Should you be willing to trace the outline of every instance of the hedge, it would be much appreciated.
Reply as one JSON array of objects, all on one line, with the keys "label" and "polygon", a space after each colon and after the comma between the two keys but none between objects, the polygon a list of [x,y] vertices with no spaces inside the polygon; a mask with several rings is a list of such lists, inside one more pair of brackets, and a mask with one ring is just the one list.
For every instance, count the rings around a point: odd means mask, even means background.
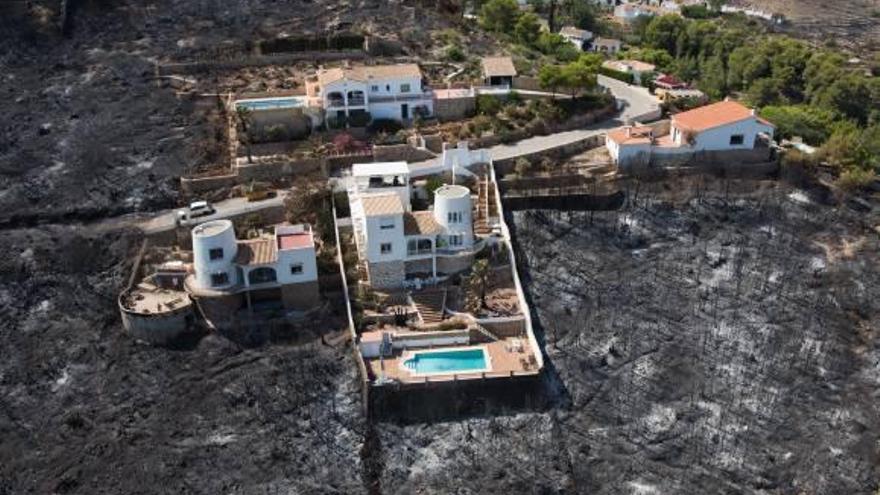
[{"label": "hedge", "polygon": [[629,84],[633,84],[635,80],[634,75],[630,73],[626,73],[605,67],[599,67],[599,73],[608,77],[625,82]]}]

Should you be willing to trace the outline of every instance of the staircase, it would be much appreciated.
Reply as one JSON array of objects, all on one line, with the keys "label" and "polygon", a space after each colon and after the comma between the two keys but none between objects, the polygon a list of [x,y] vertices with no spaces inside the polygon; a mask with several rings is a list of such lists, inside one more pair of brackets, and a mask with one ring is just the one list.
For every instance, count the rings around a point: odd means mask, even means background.
[{"label": "staircase", "polygon": [[421,291],[417,293],[412,293],[411,297],[416,308],[419,314],[423,324],[431,324],[443,322],[444,317],[444,311],[447,293],[445,288],[440,290],[435,290]]},{"label": "staircase", "polygon": [[475,324],[475,330],[486,338],[491,342],[496,342],[501,340],[500,338],[490,331],[481,325]]},{"label": "staircase", "polygon": [[491,185],[486,175],[479,177],[478,184],[478,197],[474,209],[474,234],[481,236],[485,236],[491,234],[491,229],[488,223],[489,213],[489,198]]}]

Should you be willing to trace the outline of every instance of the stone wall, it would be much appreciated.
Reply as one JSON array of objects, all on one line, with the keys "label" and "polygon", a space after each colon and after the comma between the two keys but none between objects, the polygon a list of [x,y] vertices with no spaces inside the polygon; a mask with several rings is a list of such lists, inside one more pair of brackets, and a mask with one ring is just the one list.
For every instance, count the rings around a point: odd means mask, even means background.
[{"label": "stone wall", "polygon": [[408,144],[398,144],[396,145],[375,145],[373,148],[373,159],[377,162],[389,162],[398,161],[415,162],[427,160],[436,156],[426,150],[419,149]]},{"label": "stone wall", "polygon": [[501,176],[513,173],[516,161],[520,158],[525,158],[534,163],[546,157],[553,159],[560,159],[572,156],[581,152],[601,146],[604,144],[605,139],[604,135],[594,135],[580,140],[560,146],[536,152],[519,157],[500,160],[494,162],[496,173]]},{"label": "stone wall", "polygon": [[281,285],[281,295],[285,308],[293,310],[305,311],[314,308],[320,304],[320,294],[318,281]]},{"label": "stone wall", "polygon": [[287,159],[279,157],[278,161],[266,161],[262,162],[258,161],[252,164],[245,163],[239,163],[236,167],[239,183],[248,182],[252,180],[270,181],[275,179],[297,175],[306,175],[320,172],[326,176],[328,172],[327,161],[322,158],[317,158]]},{"label": "stone wall", "polygon": [[434,116],[441,121],[449,121],[460,120],[473,115],[476,110],[476,96],[464,96],[456,98],[438,98],[434,100]]},{"label": "stone wall", "polygon": [[738,167],[756,164],[765,164],[776,161],[770,148],[758,148],[746,150],[724,150],[661,154],[655,153],[649,154],[643,153],[617,165],[621,173],[637,175],[650,172],[654,169],[680,167],[696,167],[720,170],[734,170]]},{"label": "stone wall", "polygon": [[405,279],[405,263],[402,261],[392,261],[390,262],[376,262],[368,263],[370,286],[377,289],[386,289],[399,288],[403,283]]},{"label": "stone wall", "polygon": [[433,269],[433,264],[431,259],[425,259],[421,260],[409,261],[405,262],[405,270],[407,274],[418,273],[432,273]]},{"label": "stone wall", "polygon": [[437,256],[437,269],[438,273],[442,273],[448,275],[454,274],[468,269],[473,265],[475,257],[473,253],[468,255],[448,256]]}]

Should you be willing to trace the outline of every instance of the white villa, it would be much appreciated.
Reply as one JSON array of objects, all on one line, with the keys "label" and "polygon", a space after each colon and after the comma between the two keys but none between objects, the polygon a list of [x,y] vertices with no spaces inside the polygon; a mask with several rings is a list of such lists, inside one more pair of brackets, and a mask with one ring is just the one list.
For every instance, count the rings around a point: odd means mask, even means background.
[{"label": "white villa", "polygon": [[653,16],[654,12],[644,6],[637,3],[625,3],[615,7],[614,12],[614,16],[617,20],[626,24],[632,23],[642,16]]},{"label": "white villa", "polygon": [[352,171],[353,184],[349,188],[351,214],[359,258],[365,266],[370,285],[375,288],[390,289],[403,287],[407,279],[421,279],[428,282],[468,269],[472,264],[474,255],[483,244],[475,241],[472,216],[473,207],[470,189],[459,185],[444,185],[435,191],[432,209],[424,211],[413,211],[411,203],[410,167],[404,162],[359,164],[354,165]]},{"label": "white villa", "polygon": [[655,65],[636,60],[610,60],[603,63],[603,67],[627,74],[632,74],[634,84],[641,85],[644,80],[649,76],[654,73],[656,69]]},{"label": "white villa", "polygon": [[265,234],[253,239],[237,240],[232,222],[228,220],[215,220],[198,225],[192,230],[193,258],[193,273],[186,280],[187,289],[194,295],[204,297],[244,294],[249,297],[251,291],[280,292],[280,298],[286,308],[303,310],[314,307],[318,300],[319,293],[315,243],[311,227],[304,225],[277,225],[271,235]]},{"label": "white villa", "polygon": [[402,64],[396,65],[362,66],[351,68],[319,69],[316,75],[306,80],[306,90],[310,106],[322,108],[328,120],[360,114],[368,114],[374,119],[388,119],[407,121],[418,115],[429,116],[433,114],[433,93],[424,85],[421,71],[417,64]]},{"label": "white villa", "polygon": [[597,37],[590,43],[590,51],[612,55],[621,51],[623,45],[622,41],[618,39]]},{"label": "white villa", "polygon": [[573,26],[565,26],[560,30],[559,34],[567,41],[575,46],[579,50],[583,50],[594,37],[593,33],[587,30],[579,29]]},{"label": "white villa", "polygon": [[761,138],[772,139],[775,127],[769,122],[757,116],[755,111],[735,101],[723,101],[672,116],[667,128],[661,125],[647,126],[624,126],[609,133],[606,137],[606,146],[613,160],[620,165],[642,160],[649,161],[654,157],[672,157],[676,155],[691,155],[697,152],[748,150],[755,149]]}]

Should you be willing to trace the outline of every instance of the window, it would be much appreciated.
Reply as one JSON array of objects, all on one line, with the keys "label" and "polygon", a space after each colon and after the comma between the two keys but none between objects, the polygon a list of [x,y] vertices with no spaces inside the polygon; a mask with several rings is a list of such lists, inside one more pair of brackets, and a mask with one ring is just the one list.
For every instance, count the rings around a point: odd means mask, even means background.
[{"label": "window", "polygon": [[411,91],[411,87],[410,84],[401,84],[400,87],[400,92],[403,93],[408,93]]},{"label": "window", "polygon": [[381,243],[380,246],[380,253],[384,255],[385,254],[391,254],[392,252],[392,244],[390,243]]},{"label": "window", "polygon": [[462,222],[463,216],[461,212],[448,212],[447,217],[448,223],[458,223]]},{"label": "window", "polygon": [[209,259],[213,261],[214,260],[223,259],[224,254],[222,248],[214,248],[209,250]]},{"label": "window", "polygon": [[378,92],[379,90],[379,86],[377,85],[372,85],[371,87],[371,91],[374,92]]},{"label": "window", "polygon": [[449,245],[454,247],[461,246],[463,243],[462,235],[461,234],[457,234],[455,235],[450,235],[449,238]]},{"label": "window", "polygon": [[395,229],[395,225],[394,218],[392,217],[388,217],[386,218],[381,218],[380,221],[380,229],[383,230]]},{"label": "window", "polygon": [[292,275],[299,275],[303,273],[303,264],[301,263],[295,263],[297,264],[292,264],[290,267],[290,271]]},{"label": "window", "polygon": [[228,274],[224,272],[222,273],[215,273],[211,274],[211,282],[212,286],[222,286],[228,284]]},{"label": "window", "polygon": [[744,135],[738,134],[740,135],[732,135],[730,138],[730,145],[743,145],[744,143]]},{"label": "window", "polygon": [[391,87],[390,85],[386,85],[386,91],[390,92],[391,91]]}]

